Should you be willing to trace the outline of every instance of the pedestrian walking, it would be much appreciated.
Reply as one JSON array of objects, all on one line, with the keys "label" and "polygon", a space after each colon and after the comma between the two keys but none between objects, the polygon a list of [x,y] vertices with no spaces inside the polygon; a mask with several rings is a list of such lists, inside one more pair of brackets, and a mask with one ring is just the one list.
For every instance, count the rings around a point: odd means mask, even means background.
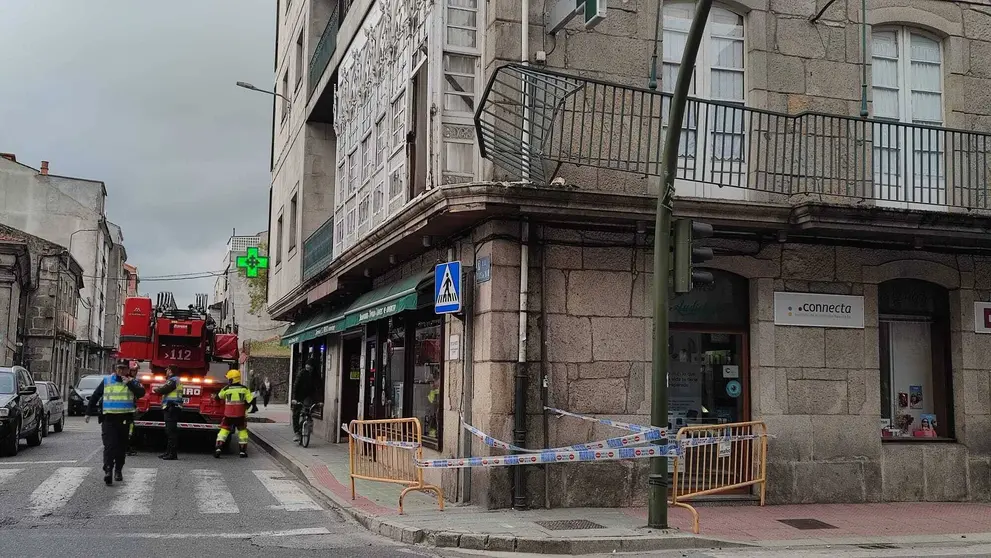
[{"label": "pedestrian walking", "polygon": [[[119,482],[123,480],[122,472],[125,462],[129,429],[133,422],[136,409],[136,401],[145,395],[145,388],[135,379],[127,379],[127,363],[119,362],[116,367],[114,373],[97,386],[90,398],[85,423],[89,422],[91,416],[97,416],[102,426],[103,458],[104,481],[106,485],[111,486],[114,480]],[[97,415],[97,404],[102,399],[102,415]]]},{"label": "pedestrian walking", "polygon": [[162,396],[162,406],[167,440],[165,452],[158,457],[164,460],[177,460],[177,453],[179,429],[178,424],[182,412],[183,388],[175,367],[170,365],[166,368],[167,378],[166,383],[152,390],[157,394]]},{"label": "pedestrian walking", "polygon": [[269,403],[272,392],[272,386],[269,377],[265,376],[262,386],[262,390],[261,390],[263,401],[264,406],[266,409]]},{"label": "pedestrian walking", "polygon": [[260,391],[259,382],[257,378],[253,378],[251,382],[251,386],[252,400],[251,400],[249,413],[253,414],[259,412],[257,403],[260,396]]},{"label": "pedestrian walking", "polygon": [[294,433],[294,442],[299,442],[301,439],[301,427],[303,410],[311,405],[313,401],[314,371],[314,362],[311,360],[304,365],[303,369],[296,378],[292,387],[291,400],[292,426]]},{"label": "pedestrian walking", "polygon": [[214,456],[219,458],[232,430],[237,429],[239,445],[239,457],[247,458],[247,447],[248,437],[246,411],[247,405],[253,401],[253,396],[250,390],[241,383],[241,374],[239,370],[234,369],[225,374],[229,384],[216,394],[215,398],[225,402],[224,415],[216,441]]}]

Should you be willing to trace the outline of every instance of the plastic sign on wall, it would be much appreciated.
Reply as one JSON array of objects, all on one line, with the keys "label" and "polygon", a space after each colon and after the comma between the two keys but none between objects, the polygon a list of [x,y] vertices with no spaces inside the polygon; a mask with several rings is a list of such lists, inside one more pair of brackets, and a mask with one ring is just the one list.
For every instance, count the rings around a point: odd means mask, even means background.
[{"label": "plastic sign on wall", "polygon": [[784,292],[774,292],[774,320],[776,325],[814,327],[845,328],[864,329],[864,300],[862,296],[840,295],[831,295],[812,293]]},{"label": "plastic sign on wall", "polygon": [[991,333],[991,302],[974,302],[974,307],[975,333]]},{"label": "plastic sign on wall", "polygon": [[551,8],[551,24],[548,28],[548,34],[554,34],[566,27],[576,16],[583,15],[584,27],[590,31],[605,19],[607,14],[607,0],[555,0]]}]

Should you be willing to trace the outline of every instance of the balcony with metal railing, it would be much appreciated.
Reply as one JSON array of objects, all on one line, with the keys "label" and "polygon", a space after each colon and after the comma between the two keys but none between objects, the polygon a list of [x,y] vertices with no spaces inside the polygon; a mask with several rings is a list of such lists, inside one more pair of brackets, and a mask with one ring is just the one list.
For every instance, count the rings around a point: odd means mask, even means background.
[{"label": "balcony with metal railing", "polygon": [[328,267],[333,260],[334,225],[332,216],[303,242],[302,267],[302,281],[306,282]]},{"label": "balcony with metal railing", "polygon": [[310,60],[308,70],[308,92],[311,96],[324,74],[336,50],[338,33],[340,29],[340,25],[354,0],[336,0],[325,28],[315,48]]},{"label": "balcony with metal railing", "polygon": [[[778,202],[790,205],[809,198],[830,203],[934,211],[991,212],[989,194],[991,134],[920,124],[815,113],[786,114],[729,103],[692,98],[688,101],[680,144],[676,186],[677,196]],[[513,64],[497,68],[486,88],[474,121],[482,154],[506,174],[499,178],[528,179],[539,184],[548,184],[563,168],[588,167],[645,175],[659,175],[670,95],[659,91],[604,82]]]}]

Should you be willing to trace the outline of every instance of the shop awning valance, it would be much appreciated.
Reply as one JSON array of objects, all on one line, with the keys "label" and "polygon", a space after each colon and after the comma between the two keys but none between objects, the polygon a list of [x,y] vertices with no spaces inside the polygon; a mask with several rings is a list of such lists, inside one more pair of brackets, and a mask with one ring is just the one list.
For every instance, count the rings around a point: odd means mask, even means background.
[{"label": "shop awning valance", "polygon": [[420,292],[433,284],[433,269],[373,290],[360,296],[351,304],[345,308],[335,308],[325,309],[310,317],[295,323],[288,328],[281,338],[281,344],[285,346],[303,342],[329,334],[336,333],[379,319],[391,316],[407,310],[415,310],[418,306]]},{"label": "shop awning valance", "polygon": [[430,270],[373,290],[359,297],[347,309],[345,321],[345,328],[349,328],[394,315],[407,310],[415,310],[418,305],[419,296],[417,292],[432,283],[434,271]]},{"label": "shop awning valance", "polygon": [[288,328],[281,338],[281,345],[286,346],[303,342],[328,334],[344,330],[344,312],[340,309],[324,309],[307,319],[297,322]]}]

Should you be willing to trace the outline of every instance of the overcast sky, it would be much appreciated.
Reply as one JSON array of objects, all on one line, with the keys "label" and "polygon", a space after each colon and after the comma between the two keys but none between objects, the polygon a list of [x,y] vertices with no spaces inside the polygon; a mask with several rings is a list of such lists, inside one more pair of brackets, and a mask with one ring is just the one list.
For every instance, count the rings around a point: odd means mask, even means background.
[{"label": "overcast sky", "polygon": [[[267,226],[272,98],[235,87],[236,80],[272,89],[276,0],[0,0],[0,152],[14,152],[19,161],[36,168],[46,159],[53,174],[103,180],[107,187],[108,218],[122,227],[129,262],[138,266],[141,276],[220,270],[226,243],[234,226],[240,234],[254,234]],[[148,282],[141,286],[142,293],[172,290],[180,304],[192,302],[194,292],[212,293],[214,278],[190,281]]]}]

